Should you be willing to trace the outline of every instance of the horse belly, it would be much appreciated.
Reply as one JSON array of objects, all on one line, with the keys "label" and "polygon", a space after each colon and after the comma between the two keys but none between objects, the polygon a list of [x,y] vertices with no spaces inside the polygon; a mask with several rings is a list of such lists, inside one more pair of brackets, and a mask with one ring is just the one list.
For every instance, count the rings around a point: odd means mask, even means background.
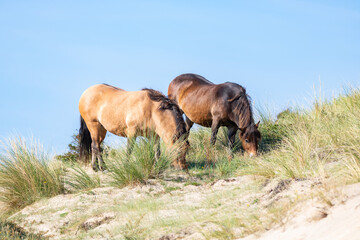
[{"label": "horse belly", "polygon": [[196,105],[196,104],[192,106],[183,106],[182,109],[187,117],[193,122],[202,126],[209,127],[211,126],[212,122],[212,116],[210,110],[206,107],[200,105]]},{"label": "horse belly", "polygon": [[114,122],[106,121],[102,121],[101,123],[106,130],[113,134],[118,135],[116,136],[121,136],[126,137],[126,133],[125,133],[126,128],[125,128],[124,124]]},{"label": "horse belly", "polygon": [[125,132],[126,128],[126,122],[122,113],[120,112],[112,110],[114,109],[107,108],[105,104],[104,107],[99,111],[98,120],[107,131],[116,135],[125,137],[126,136]]}]

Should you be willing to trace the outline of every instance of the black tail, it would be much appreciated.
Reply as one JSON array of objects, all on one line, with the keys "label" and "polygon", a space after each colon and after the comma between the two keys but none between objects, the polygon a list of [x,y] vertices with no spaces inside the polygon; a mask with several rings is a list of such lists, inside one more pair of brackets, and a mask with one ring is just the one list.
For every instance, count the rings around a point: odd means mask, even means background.
[{"label": "black tail", "polygon": [[79,131],[80,145],[79,143],[80,149],[80,159],[83,159],[86,163],[91,153],[91,145],[92,141],[90,133],[84,120],[80,115],[80,127]]}]

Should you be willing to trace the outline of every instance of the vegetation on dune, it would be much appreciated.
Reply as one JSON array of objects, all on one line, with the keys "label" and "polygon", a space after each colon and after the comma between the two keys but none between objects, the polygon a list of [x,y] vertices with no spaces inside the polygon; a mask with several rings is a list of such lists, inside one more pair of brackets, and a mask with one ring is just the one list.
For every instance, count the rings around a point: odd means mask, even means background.
[{"label": "vegetation on dune", "polygon": [[24,239],[31,240],[38,240],[45,239],[40,236],[35,234],[30,234],[26,232],[22,229],[18,227],[14,224],[13,223],[5,222],[0,221],[0,239],[5,240],[20,240]]},{"label": "vegetation on dune", "polygon": [[65,174],[64,179],[65,187],[68,192],[73,193],[80,191],[84,191],[99,187],[100,187],[101,183],[100,177],[97,173],[91,174],[91,175],[85,171],[81,164],[74,162],[73,162],[69,165],[70,164],[65,164]]},{"label": "vegetation on dune", "polygon": [[[224,127],[220,129],[215,146],[210,145],[211,130],[207,128],[193,128],[189,136],[190,148],[187,155],[188,171],[172,170],[171,165],[178,155],[176,148],[161,147],[160,157],[156,161],[155,154],[156,142],[154,137],[140,138],[134,142],[132,153],[128,155],[124,146],[115,150],[105,147],[104,158],[108,167],[108,173],[90,173],[85,170],[81,162],[77,162],[78,143],[75,135],[71,144],[69,153],[57,157],[57,161],[43,151],[38,144],[28,144],[21,138],[12,139],[4,143],[0,153],[0,200],[8,210],[16,210],[43,198],[51,197],[58,194],[85,191],[104,185],[99,176],[107,176],[108,184],[118,187],[147,183],[149,179],[160,178],[166,187],[164,192],[169,194],[189,185],[199,186],[205,182],[212,182],[218,179],[244,175],[256,175],[263,179],[281,179],[285,181],[307,179],[326,181],[337,185],[360,182],[360,90],[352,90],[347,93],[325,102],[316,101],[311,110],[285,110],[274,120],[262,113],[258,114],[261,119],[260,130],[262,137],[258,157],[250,158],[244,155],[238,135],[232,150],[227,144],[227,131]],[[194,209],[190,208],[185,211],[190,216],[199,216],[195,219],[184,215],[177,223],[182,221],[182,227],[189,225],[194,221],[200,222],[211,221],[219,226],[218,231],[208,237],[217,237],[221,236],[225,239],[231,239],[235,236],[233,229],[241,225],[249,233],[265,228],[267,219],[261,219],[257,209],[240,205],[233,208],[226,206],[217,211],[218,215],[207,216],[193,213]],[[221,199],[226,197],[230,199],[239,197],[231,190],[228,196],[214,196],[214,200],[206,199],[211,208],[222,207]],[[280,219],[292,205],[266,210],[272,218]],[[7,234],[25,234],[7,223],[0,223],[0,232]],[[129,222],[123,236],[143,235],[142,230],[135,229]],[[243,208],[244,216],[236,216],[236,224],[228,220],[235,209]],[[170,181],[175,182],[188,181],[179,186],[166,186]],[[174,228],[170,219],[160,227]],[[153,196],[144,200],[144,206],[148,206],[150,199],[158,200]],[[146,213],[147,209],[139,209],[140,213]],[[252,205],[256,206],[256,198]],[[270,224],[274,219],[268,219]]]},{"label": "vegetation on dune", "polygon": [[73,134],[72,136],[72,140],[68,145],[68,149],[69,149],[66,153],[59,155],[56,156],[57,159],[64,162],[78,162],[80,158],[79,139],[79,135],[77,134]]},{"label": "vegetation on dune", "polygon": [[28,145],[24,139],[20,138],[13,138],[4,143],[0,153],[0,201],[4,203],[10,209],[14,209],[21,208],[45,197],[49,197],[64,193],[63,177],[63,167],[55,162],[51,161],[51,156],[45,152],[39,144],[35,143]]},{"label": "vegetation on dune", "polygon": [[255,161],[247,159],[245,161],[245,165],[240,171],[241,174],[256,174],[268,177],[293,178],[295,179],[312,178],[335,178],[349,182],[355,182],[360,180],[359,176],[360,164],[359,151],[360,141],[359,137],[360,127],[360,94],[359,90],[353,90],[347,94],[323,103],[316,101],[312,110],[308,111],[287,112],[279,117],[275,122],[268,124],[275,124],[280,131],[284,132],[283,138],[279,147],[267,153],[263,154]]},{"label": "vegetation on dune", "polygon": [[166,170],[170,167],[171,163],[176,159],[177,155],[176,146],[171,149],[166,149],[164,145],[160,150],[160,155],[158,159],[156,159],[156,140],[155,136],[150,136],[146,138],[139,138],[137,142],[134,142],[133,148],[131,154],[127,154],[126,148],[114,149],[108,151],[106,159],[106,162],[110,172],[109,173],[113,180],[112,185],[120,187],[133,184],[142,183],[146,183],[147,180],[153,178],[161,178]]},{"label": "vegetation on dune", "polygon": [[260,113],[261,120],[260,129],[262,136],[262,140],[259,147],[259,156],[255,158],[249,158],[243,155],[240,141],[236,140],[232,156],[226,140],[226,128],[219,131],[217,142],[215,146],[210,146],[210,129],[201,128],[191,133],[190,138],[191,149],[188,155],[190,169],[193,174],[202,178],[207,177],[211,179],[237,175],[260,175],[268,178],[297,179],[309,179],[313,178],[330,179],[335,179],[339,182],[344,181],[349,183],[360,181],[360,140],[359,136],[360,130],[360,90],[353,90],[345,94],[325,102],[316,101],[312,110],[286,110],[279,114],[276,120],[272,120],[264,114]]}]

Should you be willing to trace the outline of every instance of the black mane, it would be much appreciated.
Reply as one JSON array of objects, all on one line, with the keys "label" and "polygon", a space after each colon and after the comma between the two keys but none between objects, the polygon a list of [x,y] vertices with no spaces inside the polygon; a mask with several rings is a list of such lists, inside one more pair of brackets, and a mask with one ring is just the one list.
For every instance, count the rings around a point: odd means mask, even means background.
[{"label": "black mane", "polygon": [[241,128],[246,128],[252,124],[254,123],[253,115],[252,111],[251,100],[250,96],[247,94],[245,88],[243,88],[244,90],[237,96],[233,99],[229,100],[230,102],[234,102],[234,106],[233,110],[236,115],[239,116],[239,121],[238,121],[240,129]]}]

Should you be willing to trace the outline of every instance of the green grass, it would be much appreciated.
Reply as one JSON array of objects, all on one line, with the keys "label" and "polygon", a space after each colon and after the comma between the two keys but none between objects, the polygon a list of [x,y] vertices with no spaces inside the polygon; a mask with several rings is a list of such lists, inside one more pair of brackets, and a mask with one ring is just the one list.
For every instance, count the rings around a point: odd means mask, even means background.
[{"label": "green grass", "polygon": [[177,156],[177,151],[175,151],[176,146],[171,149],[167,149],[163,146],[159,159],[156,159],[155,154],[156,142],[155,137],[151,137],[147,138],[140,138],[134,144],[132,152],[129,156],[125,148],[113,149],[107,156],[106,162],[109,169],[109,174],[113,180],[112,185],[120,187],[133,184],[146,183],[147,180],[154,178],[162,178],[165,172],[170,166]]},{"label": "green grass", "polygon": [[[165,186],[163,195],[181,196],[182,191],[177,191],[188,185],[198,186],[221,179],[244,175],[261,176],[261,180],[270,179],[308,179],[319,180],[328,184],[342,185],[360,181],[360,90],[352,90],[340,96],[324,102],[316,101],[311,110],[285,110],[274,119],[263,113],[258,114],[261,119],[260,130],[262,137],[258,156],[254,158],[244,156],[239,139],[231,150],[227,144],[227,132],[225,128],[220,128],[215,146],[210,145],[211,130],[207,128],[192,129],[189,137],[190,147],[187,157],[189,172],[170,169],[170,165],[177,155],[177,151],[162,146],[160,158],[155,160],[155,138],[139,138],[135,144],[131,155],[127,155],[124,148],[108,150],[104,155],[112,185],[118,187],[137,184],[146,184],[151,179],[164,179],[161,181],[178,181],[176,186]],[[126,239],[142,239],[148,235],[143,230],[147,228],[173,232],[191,225],[209,222],[218,225],[218,229],[210,233],[204,233],[206,238],[235,239],[234,229],[241,229],[241,236],[262,230],[281,220],[296,202],[263,209],[256,209],[261,199],[255,198],[235,206],[227,205],[225,199],[234,201],[242,194],[261,191],[262,182],[257,189],[235,189],[208,197],[202,205],[206,212],[199,211],[193,206],[181,205],[177,219],[169,217],[166,221],[158,217],[158,222],[149,220],[148,214],[177,207],[169,200],[165,200],[155,195],[139,200],[125,203],[119,200],[117,211],[126,213],[135,218],[126,219],[118,230]],[[100,186],[99,174],[90,174],[76,164],[66,168],[53,160],[36,145],[26,145],[23,139],[15,139],[6,144],[0,155],[0,200],[10,209],[18,209],[40,199],[57,195],[67,191],[74,192],[91,189]]]},{"label": "green grass", "polygon": [[13,138],[4,143],[1,149],[0,156],[0,202],[6,205],[7,209],[18,209],[30,204],[42,198],[51,197],[59,194],[64,193],[63,176],[63,170],[62,166],[50,160],[53,159],[49,154],[45,153],[40,145],[36,143],[27,144],[25,140],[21,138]]},{"label": "green grass", "polygon": [[277,120],[267,124],[278,124],[281,130],[284,131],[283,138],[280,145],[269,152],[262,155],[255,160],[245,159],[245,167],[240,170],[241,174],[251,174],[262,175],[270,178],[274,177],[299,179],[306,178],[316,178],[325,179],[329,178],[343,180],[350,183],[359,181],[360,160],[359,155],[360,138],[358,137],[360,133],[360,95],[359,90],[352,90],[346,94],[326,102],[316,102],[312,110],[292,112],[288,111]]},{"label": "green grass", "polygon": [[233,176],[236,171],[241,164],[241,159],[243,159],[243,153],[240,142],[237,137],[232,151],[227,144],[227,129],[223,127],[220,128],[215,146],[211,146],[210,142],[211,134],[211,130],[208,128],[200,128],[191,131],[189,136],[190,148],[187,156],[187,160],[189,167],[189,172],[191,176],[194,176],[201,180],[210,181],[217,179]]},{"label": "green grass", "polygon": [[100,187],[101,183],[99,175],[96,173],[89,175],[78,163],[74,162],[72,162],[69,167],[66,168],[65,181],[65,185],[67,190],[72,193],[85,190],[84,191],[99,187]]}]

